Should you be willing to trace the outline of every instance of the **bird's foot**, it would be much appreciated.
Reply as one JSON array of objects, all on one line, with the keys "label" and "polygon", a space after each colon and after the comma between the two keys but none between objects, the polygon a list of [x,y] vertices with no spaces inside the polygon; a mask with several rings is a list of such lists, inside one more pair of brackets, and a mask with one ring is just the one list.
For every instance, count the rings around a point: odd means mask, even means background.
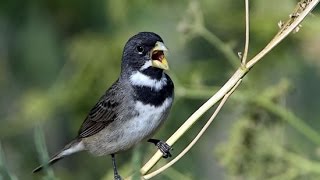
[{"label": "bird's foot", "polygon": [[122,180],[121,176],[119,174],[115,174],[114,176],[114,180]]},{"label": "bird's foot", "polygon": [[161,157],[165,158],[172,157],[171,152],[170,154],[170,150],[172,150],[172,147],[165,142],[161,141],[162,140],[153,139],[149,139],[148,142],[150,142],[156,145],[158,149],[162,152],[163,156]]},{"label": "bird's foot", "polygon": [[122,180],[121,176],[118,174],[116,163],[115,156],[114,154],[111,154],[113,167],[114,173],[114,180]]},{"label": "bird's foot", "polygon": [[161,141],[159,141],[156,145],[160,151],[161,151],[163,155],[162,157],[165,158],[172,157],[171,152],[170,154],[170,150],[172,150],[172,147],[165,142]]}]

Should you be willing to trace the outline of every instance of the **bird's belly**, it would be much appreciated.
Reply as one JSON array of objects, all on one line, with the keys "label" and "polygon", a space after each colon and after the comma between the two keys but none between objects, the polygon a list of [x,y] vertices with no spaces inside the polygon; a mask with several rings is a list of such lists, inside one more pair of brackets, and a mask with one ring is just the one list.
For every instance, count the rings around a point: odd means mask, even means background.
[{"label": "bird's belly", "polygon": [[167,98],[160,106],[156,106],[140,103],[142,102],[137,101],[135,105],[135,111],[138,113],[133,117],[125,117],[121,120],[117,120],[117,122],[112,123],[107,127],[95,135],[88,138],[94,138],[94,141],[86,141],[90,143],[85,143],[88,150],[92,153],[96,155],[103,155],[116,153],[127,150],[139,142],[151,136],[159,126],[165,119],[172,103],[172,98]]}]

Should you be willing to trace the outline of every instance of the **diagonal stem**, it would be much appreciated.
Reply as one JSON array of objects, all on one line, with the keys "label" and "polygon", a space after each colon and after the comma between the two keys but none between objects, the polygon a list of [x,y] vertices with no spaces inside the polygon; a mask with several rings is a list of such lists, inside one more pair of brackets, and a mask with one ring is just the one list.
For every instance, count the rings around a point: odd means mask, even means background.
[{"label": "diagonal stem", "polygon": [[175,158],[165,165],[157,170],[142,177],[145,179],[150,179],[155,176],[162,172],[171,166],[179,160],[191,149],[204,133],[213,121],[214,119],[220,111],[223,106],[227,100],[230,96],[240,84],[241,82],[241,78],[236,84],[223,98],[214,112],[210,118],[201,130],[188,146],[177,156]]},{"label": "diagonal stem", "polygon": [[245,65],[247,60],[248,51],[249,45],[249,0],[245,0],[245,20],[246,24],[245,29],[246,33],[245,31],[245,43],[244,52],[242,58],[242,65]]}]

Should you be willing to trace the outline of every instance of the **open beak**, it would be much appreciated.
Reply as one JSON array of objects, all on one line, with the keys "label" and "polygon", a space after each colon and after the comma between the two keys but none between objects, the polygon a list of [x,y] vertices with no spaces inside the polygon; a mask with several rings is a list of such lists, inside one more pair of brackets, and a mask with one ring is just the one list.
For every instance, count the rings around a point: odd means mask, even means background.
[{"label": "open beak", "polygon": [[151,51],[152,66],[158,68],[165,70],[168,70],[169,68],[168,62],[167,61],[164,55],[164,51],[168,51],[168,50],[162,42],[157,41],[154,48]]}]

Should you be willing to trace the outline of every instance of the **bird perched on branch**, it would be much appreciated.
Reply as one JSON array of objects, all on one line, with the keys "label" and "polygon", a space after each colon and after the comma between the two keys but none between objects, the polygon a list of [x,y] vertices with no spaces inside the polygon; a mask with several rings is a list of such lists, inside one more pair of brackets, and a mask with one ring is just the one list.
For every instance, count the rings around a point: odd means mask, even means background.
[{"label": "bird perched on branch", "polygon": [[[129,39],[124,48],[122,58],[121,71],[120,76],[114,83],[102,96],[93,108],[90,110],[81,127],[76,138],[64,147],[62,150],[52,157],[48,164],[50,165],[67,156],[80,151],[86,150],[96,156],[111,155],[114,172],[114,179],[120,180],[121,178],[117,170],[115,159],[115,154],[127,150],[143,140],[148,140],[148,142],[154,143],[163,154],[165,158],[171,156],[170,151],[171,147],[166,143],[156,139],[149,139],[164,121],[167,117],[173,101],[174,91],[174,86],[172,80],[164,71],[169,69],[168,63],[163,52],[168,51],[160,36],[151,32],[140,32]],[[43,166],[38,166],[33,172],[37,172],[43,169]]]}]

